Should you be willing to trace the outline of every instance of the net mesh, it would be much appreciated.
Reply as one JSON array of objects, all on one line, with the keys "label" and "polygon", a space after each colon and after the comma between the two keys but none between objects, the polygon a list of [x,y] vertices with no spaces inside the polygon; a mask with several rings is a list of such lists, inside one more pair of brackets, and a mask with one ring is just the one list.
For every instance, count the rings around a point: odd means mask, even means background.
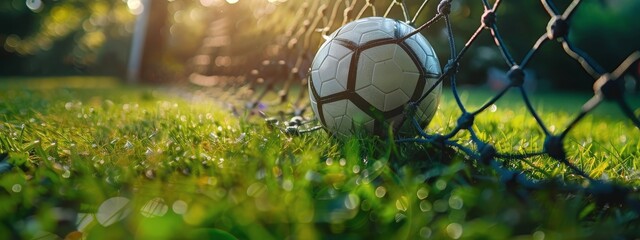
[{"label": "net mesh", "polygon": [[[399,143],[411,142],[458,150],[480,165],[488,166],[496,172],[503,183],[524,190],[533,190],[553,186],[557,189],[572,192],[580,191],[592,195],[600,201],[618,204],[626,204],[640,214],[640,203],[633,188],[595,179],[575,165],[567,156],[565,140],[574,127],[603,102],[613,102],[635,126],[640,128],[640,119],[625,99],[626,91],[623,76],[640,58],[640,52],[633,52],[612,71],[607,71],[596,61],[574,44],[568,32],[572,25],[571,19],[583,1],[574,0],[564,9],[560,9],[550,0],[539,1],[550,18],[547,27],[520,61],[515,58],[507,47],[496,22],[503,1],[499,0],[491,3],[487,0],[482,0],[483,8],[470,11],[482,11],[481,18],[475,31],[459,50],[452,28],[452,0],[434,1],[410,1],[336,0],[315,1],[255,2],[245,7],[261,21],[247,23],[229,20],[238,13],[230,12],[220,15],[211,23],[209,31],[198,54],[192,60],[193,72],[190,77],[190,82],[203,86],[207,86],[213,95],[230,103],[236,113],[238,108],[245,107],[265,117],[269,125],[287,134],[297,135],[321,129],[311,116],[306,88],[308,71],[315,51],[329,34],[348,22],[368,16],[382,16],[402,20],[416,27],[416,33],[432,28],[436,24],[443,24],[449,48],[449,55],[438,83],[447,82],[460,112],[455,125],[448,133],[424,131],[415,119],[407,117],[419,131],[419,137],[395,140]],[[543,120],[533,105],[525,84],[525,70],[544,47],[551,44],[559,44],[566,55],[578,62],[581,67],[592,79],[594,94],[561,131],[549,130],[550,123]],[[509,91],[516,91],[521,97],[522,103],[543,135],[542,149],[515,152],[499,152],[495,145],[483,139],[475,126],[476,117],[484,113]],[[459,63],[478,40],[481,34],[489,34],[509,69],[506,74],[509,81],[492,97],[477,109],[471,109],[463,103],[458,88],[457,75],[466,68]],[[551,180],[533,180],[520,171],[509,168],[504,162],[523,159],[544,155],[560,163],[585,180],[588,184],[573,184]],[[430,93],[432,88],[419,101],[408,104],[405,110],[406,116],[412,116],[418,104]],[[257,24],[239,34],[230,30],[233,24]],[[233,39],[244,38],[249,35],[262,37],[237,42]],[[280,108],[264,108],[265,104],[283,106]],[[430,13],[426,10],[430,4],[436,13]],[[284,10],[289,14],[273,14]],[[253,69],[247,74],[247,66]]]}]

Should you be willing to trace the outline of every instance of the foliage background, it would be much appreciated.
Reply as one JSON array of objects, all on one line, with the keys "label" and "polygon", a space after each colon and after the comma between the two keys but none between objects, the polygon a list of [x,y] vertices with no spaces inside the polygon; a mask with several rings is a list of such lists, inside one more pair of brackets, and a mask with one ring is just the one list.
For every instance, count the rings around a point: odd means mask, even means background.
[{"label": "foliage background", "polygon": [[[70,0],[9,0],[0,2],[0,63],[0,76],[33,75],[94,75],[125,76],[135,19],[140,12],[140,0],[100,0],[92,1]],[[293,16],[295,10],[275,7],[278,1],[254,0],[241,0],[232,5],[221,0],[170,0],[166,6],[167,16],[165,28],[157,30],[165,34],[161,56],[162,66],[155,70],[161,74],[169,76],[173,80],[179,80],[190,73],[188,63],[201,45],[210,22],[225,15],[232,15],[234,43],[238,48],[252,48],[250,59],[259,59],[263,57],[265,47],[278,35],[283,33],[277,23],[269,22],[269,18]],[[636,13],[640,10],[640,2],[632,0],[601,0],[584,2],[576,13],[570,35],[577,45],[603,64],[605,69],[611,69],[624,59],[629,53],[640,48],[640,25],[632,24],[639,20]],[[539,36],[543,33],[549,18],[538,1],[504,1],[504,6],[498,13],[498,24],[505,37],[508,46],[517,59],[521,59]],[[548,44],[541,55],[531,63],[531,67],[540,81],[542,87],[576,90],[590,90],[591,80],[577,65],[575,61],[562,54],[554,54],[561,50],[559,44]],[[462,62],[461,83],[480,84],[485,82],[488,68],[495,67],[506,70],[504,63],[499,59],[500,55],[488,34],[482,34],[479,42],[482,47],[472,48],[468,56]],[[475,30],[482,14],[481,1],[459,0],[454,2],[452,15],[457,44],[462,45]],[[441,24],[422,32],[429,38],[444,62],[447,47],[446,37]],[[424,22],[434,14],[436,3],[430,3],[418,22]],[[255,67],[253,62],[248,62],[239,71],[247,73]],[[415,12],[422,1],[408,1],[411,11]],[[563,10],[571,1],[557,0],[558,8]],[[387,1],[378,1],[379,9],[384,9]],[[633,72],[637,79],[638,71],[636,66]]]}]

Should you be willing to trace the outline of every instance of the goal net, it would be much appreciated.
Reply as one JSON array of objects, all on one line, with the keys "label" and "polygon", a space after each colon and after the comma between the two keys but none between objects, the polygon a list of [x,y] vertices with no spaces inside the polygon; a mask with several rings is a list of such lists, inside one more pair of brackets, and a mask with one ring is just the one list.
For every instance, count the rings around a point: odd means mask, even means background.
[{"label": "goal net", "polygon": [[[626,55],[618,63],[599,62],[576,44],[570,31],[576,24],[576,12],[584,5],[583,1],[545,1],[522,3],[537,9],[517,9],[509,0],[475,1],[325,0],[295,1],[277,0],[261,1],[241,0],[215,15],[198,53],[191,61],[193,72],[188,78],[192,83],[205,87],[203,92],[229,103],[235,113],[242,115],[244,111],[260,114],[275,128],[286,134],[296,135],[320,129],[309,108],[309,97],[307,92],[308,74],[315,52],[332,32],[349,22],[369,16],[380,16],[399,20],[408,23],[430,39],[440,58],[443,73],[438,79],[455,100],[460,115],[448,116],[456,120],[454,125],[446,131],[423,129],[411,118],[419,132],[416,137],[395,140],[457,149],[479,164],[494,168],[504,181],[516,183],[525,188],[537,188],[536,182],[524,177],[522,173],[503,167],[506,160],[523,160],[534,156],[545,155],[563,165],[575,174],[591,184],[579,188],[608,200],[607,194],[616,194],[638,208],[639,204],[630,197],[627,187],[609,184],[593,179],[567,157],[567,136],[574,127],[603,102],[612,102],[639,129],[640,123],[637,111],[626,99],[631,92],[632,84],[625,76],[634,68],[640,58],[640,52],[617,53]],[[578,89],[593,88],[593,96],[582,104],[577,113],[566,123],[551,123],[542,118],[531,100],[529,70],[536,61],[543,61],[537,56],[550,52],[555,56],[564,56],[575,63],[576,69],[568,72],[581,79],[574,86]],[[474,127],[476,118],[487,112],[507,93],[516,93],[540,135],[539,149],[522,148],[517,151],[504,152],[499,150],[500,140],[488,140]],[[459,82],[473,82],[478,76],[473,64],[489,64],[505,73],[504,81],[494,84],[494,94],[478,107],[471,108],[463,103],[459,90]],[[537,36],[524,42],[502,30],[501,16],[509,14],[523,20],[516,26]],[[524,17],[535,11],[544,22],[533,22]],[[420,100],[407,105],[405,112],[411,114]],[[494,52],[497,58],[482,58]],[[552,73],[561,79],[563,71]],[[549,61],[536,64],[553,65]],[[582,75],[574,74],[575,70],[580,70]],[[510,11],[502,10],[508,6]]]}]

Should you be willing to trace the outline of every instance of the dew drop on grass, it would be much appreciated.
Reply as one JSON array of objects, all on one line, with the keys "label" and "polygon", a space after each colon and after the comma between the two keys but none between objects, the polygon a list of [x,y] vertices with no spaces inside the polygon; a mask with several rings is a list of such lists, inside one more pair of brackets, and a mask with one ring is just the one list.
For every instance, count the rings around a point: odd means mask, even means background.
[{"label": "dew drop on grass", "polygon": [[346,164],[346,159],[342,158],[339,160],[340,167],[341,166],[345,166]]},{"label": "dew drop on grass", "polygon": [[124,147],[125,149],[129,149],[133,148],[134,145],[129,141],[127,140],[125,144],[124,143]]},{"label": "dew drop on grass", "polygon": [[66,168],[62,175],[63,178],[69,178],[71,176],[71,172],[67,169]]},{"label": "dew drop on grass", "polygon": [[240,135],[236,140],[237,143],[241,143],[244,142],[244,141],[246,137],[246,133],[241,133]]},{"label": "dew drop on grass", "polygon": [[256,179],[259,180],[264,179],[266,176],[266,170],[262,168],[258,170],[257,169],[255,176]]},{"label": "dew drop on grass", "polygon": [[360,166],[358,165],[354,165],[352,169],[353,173],[357,173],[356,174],[360,172]]},{"label": "dew drop on grass", "polygon": [[218,138],[218,136],[213,132],[212,131],[209,135],[210,138],[214,140],[217,140]]},{"label": "dew drop on grass", "polygon": [[153,170],[151,169],[149,169],[145,171],[145,177],[147,177],[149,179],[155,179],[155,174]]}]

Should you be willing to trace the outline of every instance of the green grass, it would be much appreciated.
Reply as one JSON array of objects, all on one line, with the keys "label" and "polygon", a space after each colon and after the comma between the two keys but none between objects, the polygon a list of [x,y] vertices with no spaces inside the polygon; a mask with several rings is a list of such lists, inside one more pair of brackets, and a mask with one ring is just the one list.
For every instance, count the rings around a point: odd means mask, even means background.
[{"label": "green grass", "polygon": [[[631,238],[640,236],[640,216],[626,208],[613,205],[602,206],[588,196],[581,194],[561,194],[552,189],[518,194],[495,180],[495,175],[459,153],[447,150],[441,159],[441,152],[428,145],[396,144],[376,139],[339,141],[320,131],[296,137],[287,136],[271,129],[256,116],[242,121],[213,101],[195,101],[183,90],[122,86],[114,79],[77,78],[73,79],[15,79],[0,82],[0,152],[9,153],[5,160],[17,166],[0,176],[0,239],[46,237],[101,239],[204,239],[348,239],[377,238],[381,239],[462,238],[510,239]],[[639,184],[638,160],[640,156],[639,130],[609,105],[603,105],[598,112],[588,116],[571,132],[565,143],[570,160],[594,177],[634,186]],[[478,116],[475,127],[480,138],[493,144],[502,152],[521,153],[541,150],[544,136],[515,94],[509,94],[492,109]],[[558,134],[589,95],[540,93],[533,100],[546,123]],[[579,183],[583,182],[565,167],[547,157],[536,157],[523,161],[511,161],[506,164],[536,179],[556,177]],[[445,93],[439,111],[427,131],[445,133],[453,127],[459,113],[450,95]],[[463,95],[470,111],[474,110],[492,94],[484,90],[464,90]],[[457,137],[465,145],[469,135],[461,132]]]}]

